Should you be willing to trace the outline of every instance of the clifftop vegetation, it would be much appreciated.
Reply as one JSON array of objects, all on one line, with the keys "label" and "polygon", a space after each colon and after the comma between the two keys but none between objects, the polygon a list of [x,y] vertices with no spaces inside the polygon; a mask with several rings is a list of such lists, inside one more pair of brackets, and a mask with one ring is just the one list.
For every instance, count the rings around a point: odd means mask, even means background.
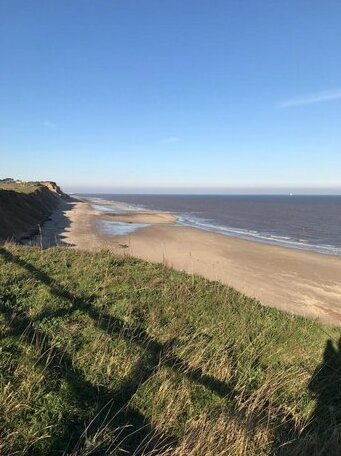
[{"label": "clifftop vegetation", "polygon": [[340,455],[341,381],[340,330],[264,307],[227,286],[127,257],[115,257],[109,252],[89,253],[60,248],[42,250],[5,244],[0,249],[0,452],[4,455],[125,455],[213,456],[226,455]]}]

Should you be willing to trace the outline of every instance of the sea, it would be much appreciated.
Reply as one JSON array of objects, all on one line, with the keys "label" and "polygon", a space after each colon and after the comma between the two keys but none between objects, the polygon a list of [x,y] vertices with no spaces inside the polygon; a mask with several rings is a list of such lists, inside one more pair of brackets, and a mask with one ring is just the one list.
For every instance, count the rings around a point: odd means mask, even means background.
[{"label": "sea", "polygon": [[134,210],[142,210],[165,211],[175,214],[180,225],[188,226],[203,230],[253,241],[264,243],[334,255],[341,255],[341,196],[261,195],[154,195],[110,194],[92,195],[88,194],[83,196],[91,200],[95,208],[104,212],[124,212]]}]

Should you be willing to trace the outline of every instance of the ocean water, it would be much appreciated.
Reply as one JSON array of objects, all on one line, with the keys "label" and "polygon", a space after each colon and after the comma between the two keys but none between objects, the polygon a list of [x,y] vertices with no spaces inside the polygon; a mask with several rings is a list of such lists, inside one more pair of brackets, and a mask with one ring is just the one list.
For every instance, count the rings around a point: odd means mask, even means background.
[{"label": "ocean water", "polygon": [[[180,224],[235,237],[294,248],[309,250],[327,254],[341,255],[341,196],[258,196],[195,195],[100,195],[85,195],[92,199],[97,208],[104,207],[104,210],[123,212],[130,210],[159,210],[175,213]],[[105,207],[105,201],[111,202]]]}]

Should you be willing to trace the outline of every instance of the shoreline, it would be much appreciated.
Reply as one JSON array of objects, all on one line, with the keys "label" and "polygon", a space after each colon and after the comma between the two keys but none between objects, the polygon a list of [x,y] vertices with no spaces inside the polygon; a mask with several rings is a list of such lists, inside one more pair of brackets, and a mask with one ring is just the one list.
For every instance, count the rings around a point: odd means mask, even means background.
[{"label": "shoreline", "polygon": [[301,227],[302,232],[298,233],[297,229],[293,231],[283,232],[265,226],[261,227],[252,226],[240,228],[230,225],[231,219],[227,225],[218,218],[214,219],[206,218],[205,214],[197,216],[195,212],[183,212],[173,209],[166,209],[161,207],[160,209],[150,208],[143,201],[137,204],[131,201],[122,201],[119,199],[120,195],[115,195],[118,199],[93,198],[80,195],[80,198],[90,202],[101,213],[114,213],[117,215],[124,213],[130,214],[135,212],[144,215],[148,213],[170,214],[174,216],[178,225],[192,228],[236,238],[248,241],[311,252],[327,255],[337,256],[341,257],[341,248],[339,244],[327,237],[325,242],[321,241],[315,232],[315,237],[305,232],[305,227]]},{"label": "shoreline", "polygon": [[[119,255],[129,255],[156,263],[164,263],[176,269],[224,283],[251,297],[258,299],[263,305],[277,308],[287,312],[315,319],[331,324],[341,325],[341,257],[263,243],[234,237],[176,224],[176,215],[153,211],[141,211],[122,214],[109,214],[93,209],[90,201],[76,201],[62,214],[69,222],[60,235],[62,243],[84,250],[108,249]],[[147,226],[125,235],[112,235],[102,232],[100,224],[102,219],[128,223],[145,223]]]}]

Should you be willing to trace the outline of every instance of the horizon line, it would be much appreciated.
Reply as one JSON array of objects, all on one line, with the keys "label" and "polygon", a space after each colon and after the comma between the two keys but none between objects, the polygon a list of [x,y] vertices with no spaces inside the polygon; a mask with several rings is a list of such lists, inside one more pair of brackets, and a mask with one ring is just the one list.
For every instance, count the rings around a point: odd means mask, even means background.
[{"label": "horizon line", "polygon": [[145,196],[149,195],[162,196],[288,196],[292,197],[297,196],[341,196],[341,191],[334,193],[330,193],[300,192],[273,192],[269,193],[263,192],[255,193],[257,192],[249,193],[218,193],[185,193],[179,192],[175,193],[169,192],[171,193],[165,192],[161,193],[157,192],[135,192],[137,193],[129,192],[113,192],[91,191],[75,191],[71,192],[69,191],[70,194],[79,195],[120,195],[124,196],[129,195],[134,196],[138,195]]}]

